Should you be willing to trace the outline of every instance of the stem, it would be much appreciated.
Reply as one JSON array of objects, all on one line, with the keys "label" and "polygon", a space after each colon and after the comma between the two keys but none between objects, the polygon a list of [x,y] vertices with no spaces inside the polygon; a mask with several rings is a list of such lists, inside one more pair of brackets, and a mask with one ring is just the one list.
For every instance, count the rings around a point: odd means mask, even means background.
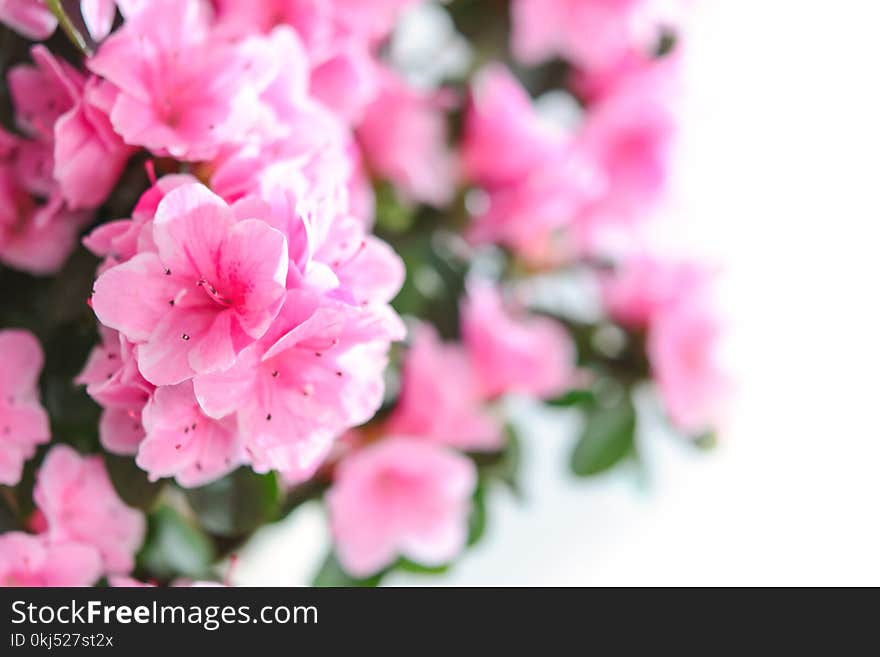
[{"label": "stem", "polygon": [[48,7],[59,23],[64,32],[73,45],[79,49],[84,55],[89,57],[93,54],[81,33],[74,25],[65,11],[60,0],[45,0]]}]

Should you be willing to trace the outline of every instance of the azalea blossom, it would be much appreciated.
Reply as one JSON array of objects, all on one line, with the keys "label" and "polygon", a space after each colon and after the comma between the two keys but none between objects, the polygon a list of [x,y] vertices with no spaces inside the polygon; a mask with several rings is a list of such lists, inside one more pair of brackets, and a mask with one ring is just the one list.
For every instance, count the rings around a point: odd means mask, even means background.
[{"label": "azalea blossom", "polygon": [[75,542],[61,541],[54,541],[43,535],[37,536],[15,531],[0,533],[0,586],[19,587],[80,587],[93,585],[102,574],[102,564],[100,555],[93,547]]},{"label": "azalea blossom", "polygon": [[701,297],[706,294],[710,281],[710,272],[696,263],[680,260],[666,260],[646,254],[631,254],[615,272],[602,277],[602,293],[604,305],[611,317],[625,326],[643,329],[649,327],[660,312],[692,297]]},{"label": "azalea blossom", "polygon": [[327,496],[337,555],[344,568],[354,576],[368,576],[391,564],[400,555],[430,567],[445,564],[464,548],[468,531],[467,521],[471,496],[476,484],[476,469],[471,461],[439,445],[413,439],[391,437],[350,455],[337,467],[334,483]]},{"label": "azalea blossom", "polygon": [[358,137],[370,167],[380,176],[396,183],[410,199],[438,206],[448,203],[452,199],[456,174],[454,158],[447,144],[447,134],[444,110],[449,103],[444,93],[413,89],[389,71],[383,71],[379,94],[367,108],[358,128]]},{"label": "azalea blossom", "polygon": [[49,417],[41,404],[37,383],[44,361],[43,351],[39,343],[33,335],[23,330],[10,329],[0,331],[0,363],[4,364],[0,370],[0,449],[0,485],[15,486],[20,480],[24,463],[34,456],[38,445],[48,442],[50,438]]},{"label": "azalea blossom", "polygon": [[215,420],[205,415],[194,396],[192,383],[188,381],[177,385],[163,386],[157,389],[144,409],[142,415],[145,437],[138,447],[137,464],[149,474],[152,480],[173,475],[182,486],[190,487],[202,485],[218,478],[230,472],[244,461],[239,438],[233,418]]},{"label": "azalea blossom", "polygon": [[87,65],[91,71],[113,84],[118,92],[109,112],[113,128],[129,144],[143,146],[160,155],[167,154],[182,160],[198,160],[212,158],[223,144],[242,138],[256,117],[253,108],[257,97],[268,82],[272,68],[268,49],[255,42],[248,47],[212,37],[211,10],[202,0],[156,0],[149,3],[102,43]]},{"label": "azalea blossom", "polygon": [[651,0],[514,0],[512,4],[513,33],[511,46],[518,59],[528,64],[538,64],[557,55],[588,68],[604,68],[635,46],[642,45],[647,48],[650,42],[646,37],[654,36],[646,28],[654,27],[657,32],[660,27],[653,22],[659,18]]},{"label": "azalea blossom", "polygon": [[462,331],[463,339],[484,395],[491,398],[504,393],[512,392],[544,397],[559,394],[573,386],[575,351],[570,336],[561,324],[549,318],[530,316],[521,309],[517,312],[505,306],[499,291],[488,282],[473,280],[468,287],[468,293],[462,303]]},{"label": "azalea blossom", "polygon": [[724,404],[729,392],[729,382],[719,359],[720,322],[713,310],[697,301],[686,301],[660,312],[649,330],[647,350],[653,372],[668,415],[676,426],[693,435],[710,431],[723,421],[725,412]]},{"label": "azalea blossom", "polygon": [[687,432],[697,434],[716,426],[723,420],[725,399],[729,390],[729,382],[719,358],[719,347],[722,335],[720,319],[709,301],[713,277],[711,271],[696,263],[678,260],[666,260],[650,255],[631,255],[621,270],[603,279],[603,296],[611,317],[622,324],[647,332],[647,355],[668,415],[675,425]]},{"label": "azalea blossom", "polygon": [[34,500],[46,519],[50,539],[54,541],[72,541],[93,547],[99,553],[105,572],[121,574],[130,572],[134,565],[134,555],[143,541],[147,525],[142,513],[125,505],[116,494],[100,456],[83,457],[67,445],[56,445],[47,454],[37,474],[37,481],[34,490]]},{"label": "azalea blossom", "polygon": [[73,209],[97,207],[103,202],[118,179],[132,151],[113,130],[108,115],[116,92],[106,84],[94,77],[87,77],[67,63],[52,56],[44,46],[38,44],[31,51],[36,66],[19,65],[9,70],[8,81],[16,111],[17,122],[28,135],[52,148],[52,177],[67,205]]},{"label": "azalea blossom", "polygon": [[606,182],[592,152],[578,145],[573,134],[547,124],[536,113],[527,94],[509,72],[497,65],[480,72],[476,80],[466,118],[462,157],[467,175],[486,192],[486,205],[475,217],[469,235],[476,243],[499,243],[509,247],[528,261],[538,264],[559,263],[579,254],[579,245],[571,240],[573,226],[583,219],[585,208],[600,198],[605,189]]},{"label": "azalea blossom", "polygon": [[432,327],[423,324],[415,332],[402,368],[400,397],[387,425],[387,432],[394,435],[405,435],[467,450],[495,450],[503,445],[503,433],[500,425],[485,406],[485,391],[462,344],[444,344]]},{"label": "azalea blossom", "polygon": [[238,352],[251,340],[263,336],[283,303],[288,261],[286,237],[258,218],[239,219],[228,205],[202,185],[194,184],[176,188],[161,200],[151,227],[157,252],[144,252],[104,272],[96,282],[93,306],[100,320],[138,345],[137,358],[140,371],[148,381],[158,386],[182,382],[201,372],[217,371],[231,366]]},{"label": "azalea blossom", "polygon": [[104,408],[98,428],[102,447],[115,454],[135,454],[144,435],[141,413],[155,387],[145,380],[138,369],[134,345],[116,331],[101,326],[102,342],[94,347],[83,370],[74,381],[80,384],[86,384],[88,394]]}]

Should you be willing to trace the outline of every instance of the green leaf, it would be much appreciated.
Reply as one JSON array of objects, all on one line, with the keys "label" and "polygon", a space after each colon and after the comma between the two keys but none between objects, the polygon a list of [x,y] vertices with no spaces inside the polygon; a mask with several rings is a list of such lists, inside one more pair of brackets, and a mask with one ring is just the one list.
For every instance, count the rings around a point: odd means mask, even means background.
[{"label": "green leaf", "polygon": [[415,562],[405,558],[400,558],[393,568],[407,572],[431,575],[439,575],[448,572],[451,567],[449,563],[436,566],[429,566]]},{"label": "green leaf", "polygon": [[313,580],[313,586],[320,587],[374,587],[378,585],[387,571],[382,571],[370,577],[362,579],[356,578],[347,573],[343,568],[336,557],[335,553],[331,551],[326,558]]},{"label": "green leaf", "polygon": [[415,208],[402,203],[393,185],[385,181],[376,185],[375,189],[376,209],[376,221],[379,228],[390,233],[404,233],[411,228],[415,219]]},{"label": "green leaf", "polygon": [[697,448],[703,451],[711,451],[718,447],[718,439],[717,434],[713,431],[707,431],[694,437],[691,442]]},{"label": "green leaf", "polygon": [[597,400],[595,393],[590,390],[583,390],[578,389],[571,390],[555,398],[545,400],[544,403],[549,406],[554,407],[591,406],[595,404]]},{"label": "green leaf", "polygon": [[504,448],[500,452],[484,453],[476,452],[468,454],[476,464],[480,472],[481,480],[495,480],[503,482],[516,496],[521,497],[522,491],[519,482],[521,459],[521,444],[514,426],[508,423],[505,427],[506,440]]},{"label": "green leaf", "polygon": [[586,426],[575,448],[571,458],[571,467],[574,473],[580,476],[590,476],[606,472],[621,461],[635,449],[636,412],[629,395],[623,395],[615,404],[596,408],[588,413]]},{"label": "green leaf", "polygon": [[468,522],[469,522],[469,531],[467,544],[470,546],[476,544],[483,536],[485,532],[487,518],[485,500],[485,486],[481,480],[478,484],[473,497],[472,507]]},{"label": "green leaf", "polygon": [[149,481],[147,474],[135,464],[134,458],[109,454],[105,454],[104,459],[110,479],[119,497],[128,505],[145,511],[151,509],[164,485],[163,481],[153,482]]},{"label": "green leaf", "polygon": [[281,493],[274,473],[260,475],[247,468],[240,468],[234,472],[205,486],[185,491],[185,495],[203,528],[210,533],[221,536],[241,536],[276,518],[281,504]]},{"label": "green leaf", "polygon": [[146,570],[150,576],[165,580],[180,576],[195,578],[203,578],[211,575],[211,566],[215,559],[214,546],[208,537],[197,527],[168,505],[162,505],[148,517],[148,535],[144,546],[138,556],[139,567]]}]

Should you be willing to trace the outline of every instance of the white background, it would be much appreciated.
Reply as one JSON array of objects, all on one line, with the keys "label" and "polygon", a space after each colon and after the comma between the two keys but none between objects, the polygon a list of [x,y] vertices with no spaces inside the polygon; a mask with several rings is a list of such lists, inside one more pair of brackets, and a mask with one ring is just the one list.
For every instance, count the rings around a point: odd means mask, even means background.
[{"label": "white background", "polygon": [[[880,380],[878,223],[880,219],[880,5],[867,0],[696,0],[687,41],[683,125],[669,216],[684,243],[723,265],[725,273],[718,298],[729,316],[727,353],[739,384],[723,446],[710,455],[699,454],[662,435],[642,436],[649,463],[647,479],[623,473],[596,481],[577,481],[565,474],[570,438],[555,422],[538,425],[527,444],[526,503],[519,504],[501,491],[490,501],[492,527],[487,538],[443,578],[394,576],[391,584],[536,585],[880,584],[880,431],[878,427]],[[233,578],[237,583],[277,585],[305,584],[328,544],[322,511],[315,505],[263,533],[245,554]]]}]

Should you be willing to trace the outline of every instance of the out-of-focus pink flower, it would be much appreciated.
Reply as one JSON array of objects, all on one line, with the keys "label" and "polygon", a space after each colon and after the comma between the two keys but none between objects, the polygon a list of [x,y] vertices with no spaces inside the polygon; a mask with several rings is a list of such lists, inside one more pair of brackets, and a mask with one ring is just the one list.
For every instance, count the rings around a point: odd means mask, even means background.
[{"label": "out-of-focus pink flower", "polygon": [[134,555],[144,539],[147,524],[142,513],[126,506],[116,494],[100,456],[82,457],[67,445],[57,445],[48,452],[37,474],[37,481],[34,490],[34,500],[48,522],[48,533],[53,541],[73,541],[92,546],[99,552],[106,572],[120,574],[130,572],[134,565]]},{"label": "out-of-focus pink flower", "polygon": [[34,456],[37,445],[49,442],[50,432],[48,415],[40,403],[37,383],[43,364],[43,352],[39,343],[33,335],[23,330],[9,329],[0,331],[0,428],[0,484],[14,486],[19,482],[24,462]]},{"label": "out-of-focus pink flower", "polygon": [[227,37],[240,38],[271,31],[281,25],[292,26],[305,46],[309,64],[309,92],[349,124],[358,123],[366,107],[377,94],[379,82],[377,56],[378,45],[390,32],[398,15],[405,6],[412,4],[414,0],[379,0],[366,3],[356,0],[269,0],[258,2],[247,0],[215,0],[218,33]]},{"label": "out-of-focus pink flower", "polygon": [[388,422],[387,430],[390,434],[411,436],[467,450],[498,450],[503,445],[503,435],[500,425],[484,407],[485,398],[483,389],[474,371],[468,354],[461,345],[443,343],[431,326],[423,325],[416,332],[403,365],[400,397],[393,413]]},{"label": "out-of-focus pink flower", "polygon": [[466,175],[481,185],[491,189],[520,181],[536,169],[559,157],[565,150],[565,135],[541,120],[535,111],[527,93],[507,69],[499,65],[490,65],[476,74],[466,115],[462,148],[462,160]]},{"label": "out-of-focus pink flower", "polygon": [[177,384],[197,374],[231,367],[237,353],[253,340],[263,335],[283,302],[288,263],[286,236],[259,219],[238,220],[228,205],[202,185],[194,184],[176,188],[161,200],[153,224],[153,238],[159,253],[145,252],[104,272],[96,282],[93,306],[100,320],[138,345],[137,359],[140,371],[147,380],[157,385]]},{"label": "out-of-focus pink flower", "polygon": [[17,269],[39,275],[51,274],[59,270],[75,247],[77,234],[81,226],[88,221],[89,215],[83,211],[70,211],[58,196],[52,197],[43,205],[39,205],[20,184],[13,169],[0,161],[0,262]]},{"label": "out-of-focus pink flower", "polygon": [[114,84],[118,91],[110,116],[114,128],[128,144],[143,146],[158,154],[185,160],[211,159],[223,144],[240,139],[260,116],[255,110],[258,96],[268,82],[272,68],[268,52],[257,43],[237,44],[212,37],[210,6],[200,0],[154,0],[137,13],[103,43],[88,63],[89,69]]},{"label": "out-of-focus pink flower", "polygon": [[505,307],[498,289],[486,282],[472,281],[462,305],[462,334],[464,343],[484,395],[489,398],[509,392],[546,397],[560,393],[572,385],[575,359],[574,345],[564,327],[553,319],[527,315],[523,310],[515,314]]},{"label": "out-of-focus pink flower", "polygon": [[367,50],[356,43],[352,43],[315,67],[312,71],[310,89],[314,97],[330,108],[350,124],[356,124],[361,120],[364,110],[374,98],[379,89],[377,65],[372,61]]},{"label": "out-of-focus pink flower", "polygon": [[703,295],[709,282],[709,271],[694,263],[683,261],[666,261],[647,255],[632,255],[615,273],[602,277],[602,292],[604,304],[611,318],[628,327],[646,329],[661,311],[691,298]]},{"label": "out-of-focus pink flower", "polygon": [[140,414],[155,387],[142,377],[137,367],[133,344],[114,330],[101,327],[102,342],[94,347],[83,370],[74,381],[80,384],[85,384],[89,395],[104,408],[99,425],[99,434],[103,447],[112,453],[130,455],[135,454],[144,435]]},{"label": "out-of-focus pink flower", "polygon": [[466,175],[487,192],[485,208],[478,212],[468,236],[477,243],[499,243],[508,246],[529,262],[542,265],[567,260],[578,253],[578,245],[571,240],[572,226],[581,219],[585,207],[599,199],[605,188],[604,180],[591,152],[578,146],[571,135],[543,123],[535,112],[525,91],[505,69],[493,65],[477,76],[466,120],[462,155]]},{"label": "out-of-focus pink flower", "polygon": [[512,7],[513,28],[512,47],[517,58],[525,64],[537,64],[557,55],[584,67],[602,68],[610,64],[644,39],[644,24],[652,20],[650,0],[514,0]]},{"label": "out-of-focus pink flower", "polygon": [[57,20],[48,8],[43,0],[0,0],[0,23],[4,24],[29,39],[42,40],[50,37],[57,27]]},{"label": "out-of-focus pink flower", "polygon": [[178,385],[164,386],[157,389],[143,411],[143,424],[146,435],[138,450],[137,464],[149,474],[152,480],[172,476],[184,487],[200,486],[229,473],[242,463],[241,447],[233,417],[216,420],[205,415],[194,396],[192,382],[186,382]]},{"label": "out-of-focus pink flower", "polygon": [[37,536],[15,531],[0,534],[0,586],[13,587],[74,587],[89,586],[95,583],[102,574],[102,564],[100,555],[93,547],[73,542],[56,542],[43,535]]},{"label": "out-of-focus pink flower", "polygon": [[653,322],[648,335],[647,350],[653,373],[670,419],[680,429],[695,434],[716,428],[724,415],[724,401],[729,390],[729,382],[718,360],[718,342],[721,332],[720,321],[710,309],[698,301],[685,301],[661,311]]},{"label": "out-of-focus pink flower", "polygon": [[585,212],[586,216],[594,215],[594,220],[616,222],[629,221],[644,215],[662,196],[668,176],[671,147],[675,133],[675,123],[672,108],[674,102],[677,59],[674,55],[656,59],[629,52],[611,70],[595,74],[585,73],[581,84],[589,104],[584,124],[577,138],[577,147],[591,154],[599,166],[605,181],[605,192]]},{"label": "out-of-focus pink flower", "polygon": [[441,446],[407,438],[389,438],[350,455],[337,467],[334,483],[327,497],[337,554],[343,567],[354,576],[367,576],[391,564],[399,554],[424,565],[442,565],[456,556],[466,544],[470,499],[476,484],[476,469],[470,460]]},{"label": "out-of-focus pink flower", "polygon": [[603,300],[612,319],[628,327],[646,331],[648,359],[667,412],[673,423],[683,430],[694,434],[714,428],[724,417],[723,403],[729,389],[727,376],[719,361],[719,342],[721,335],[721,323],[710,303],[712,272],[693,262],[665,260],[649,255],[633,255],[617,273],[608,276],[602,281]]},{"label": "out-of-focus pink flower", "polygon": [[412,200],[440,206],[449,202],[454,191],[455,177],[455,162],[447,143],[447,132],[444,111],[449,103],[442,92],[423,91],[409,86],[388,69],[382,73],[379,95],[368,107],[358,128],[358,138],[367,158],[368,164],[376,174],[393,182]]},{"label": "out-of-focus pink flower", "polygon": [[94,77],[88,79],[65,62],[56,58],[42,45],[36,45],[31,52],[36,66],[19,65],[11,69],[8,76],[10,89],[16,109],[17,122],[25,132],[53,149],[53,178],[68,206],[73,209],[97,207],[104,201],[117,181],[132,151],[113,131],[107,113],[116,92]]}]

